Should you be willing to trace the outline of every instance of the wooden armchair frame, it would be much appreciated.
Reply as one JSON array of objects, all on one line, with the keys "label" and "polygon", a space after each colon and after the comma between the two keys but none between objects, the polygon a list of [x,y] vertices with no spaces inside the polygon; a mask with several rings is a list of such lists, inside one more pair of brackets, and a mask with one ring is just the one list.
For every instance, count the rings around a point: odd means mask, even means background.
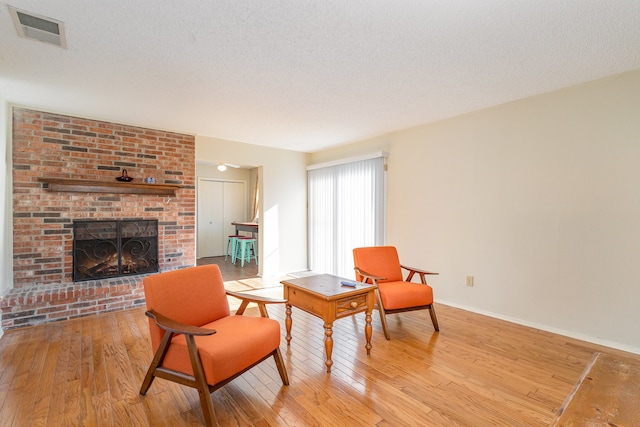
[{"label": "wooden armchair frame", "polygon": [[[439,331],[439,327],[435,310],[433,304],[424,305],[395,309],[385,309],[382,303],[382,299],[380,293],[379,282],[387,279],[386,277],[378,276],[355,267],[356,274],[362,276],[364,282],[372,283],[379,286],[376,290],[376,301],[375,306],[379,311],[384,333],[387,340],[390,340],[390,335],[386,319],[386,314],[394,314],[398,313],[425,309],[429,310],[430,315],[435,331]],[[410,282],[416,274],[418,274],[422,284],[427,285],[426,275],[438,275],[439,273],[427,271],[411,267],[405,266],[401,264],[400,267],[409,272],[404,282]]]},{"label": "wooden armchair frame", "polygon": [[[149,389],[154,379],[158,377],[197,389],[206,426],[213,426],[217,425],[213,404],[210,395],[216,390],[238,377],[248,370],[272,356],[273,356],[280,376],[284,385],[289,385],[288,376],[279,347],[269,354],[234,375],[215,384],[208,384],[195,338],[197,336],[207,336],[215,334],[216,330],[198,327],[178,322],[152,310],[145,313],[149,318],[153,319],[158,326],[165,331],[161,342],[157,349],[140,389],[140,394],[145,395]],[[170,346],[171,340],[176,334],[185,334],[189,356],[194,374],[193,376],[177,371],[165,368],[161,366]],[[262,317],[269,317],[265,304],[280,303],[286,303],[286,300],[269,298],[229,291],[225,294],[241,299],[242,303],[234,315],[242,315],[249,304],[257,303]]]}]

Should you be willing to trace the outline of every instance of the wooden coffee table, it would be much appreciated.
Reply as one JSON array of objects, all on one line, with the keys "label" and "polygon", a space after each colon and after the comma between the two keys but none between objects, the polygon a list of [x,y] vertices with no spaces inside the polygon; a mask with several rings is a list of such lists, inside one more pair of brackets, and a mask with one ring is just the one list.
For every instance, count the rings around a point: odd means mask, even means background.
[{"label": "wooden coffee table", "polygon": [[354,281],[336,276],[325,274],[281,281],[284,287],[284,297],[287,301],[286,306],[286,334],[287,346],[291,343],[292,306],[296,307],[322,319],[324,323],[325,335],[324,342],[327,372],[331,373],[333,342],[333,322],[337,319],[354,315],[361,312],[365,312],[365,331],[367,356],[370,354],[372,329],[371,322],[371,315],[374,305],[374,292],[377,286],[368,284],[358,283],[355,288],[341,285],[341,281]]}]

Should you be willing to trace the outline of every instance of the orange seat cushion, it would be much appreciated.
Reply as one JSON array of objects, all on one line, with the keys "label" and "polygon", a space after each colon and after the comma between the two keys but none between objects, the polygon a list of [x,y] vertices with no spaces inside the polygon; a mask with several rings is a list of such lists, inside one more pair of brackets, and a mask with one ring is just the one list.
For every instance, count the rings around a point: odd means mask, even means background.
[{"label": "orange seat cushion", "polygon": [[[214,329],[218,332],[209,336],[195,336],[208,384],[215,384],[232,376],[271,353],[280,345],[280,325],[276,320],[260,317],[238,316],[232,315],[201,326],[208,329]],[[178,335],[173,338],[162,366],[171,369],[193,375],[193,372],[184,335]]]},{"label": "orange seat cushion", "polygon": [[422,284],[399,281],[394,282],[382,282],[378,284],[383,306],[387,310],[401,309],[411,307],[429,305],[433,303],[433,291],[430,286]]}]

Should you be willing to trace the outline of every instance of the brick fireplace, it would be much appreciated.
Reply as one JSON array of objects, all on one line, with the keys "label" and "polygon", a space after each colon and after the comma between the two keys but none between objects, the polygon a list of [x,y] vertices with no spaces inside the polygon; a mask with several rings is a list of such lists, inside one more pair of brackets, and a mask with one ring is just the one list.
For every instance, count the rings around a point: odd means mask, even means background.
[{"label": "brick fireplace", "polygon": [[[2,304],[2,327],[7,328],[31,325],[144,305],[141,275],[73,282],[73,224],[81,220],[157,220],[158,269],[164,271],[195,265],[195,136],[79,118],[18,108],[13,108],[13,238],[14,278],[13,287],[4,297]],[[124,170],[135,179],[130,183],[121,183],[115,180]],[[155,178],[155,184],[143,184],[146,177]]]}]

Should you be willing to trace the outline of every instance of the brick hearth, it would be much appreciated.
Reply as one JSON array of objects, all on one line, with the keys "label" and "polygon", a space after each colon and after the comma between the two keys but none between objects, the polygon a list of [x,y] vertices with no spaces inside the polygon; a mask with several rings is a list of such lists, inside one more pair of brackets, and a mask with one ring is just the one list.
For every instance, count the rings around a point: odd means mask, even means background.
[{"label": "brick hearth", "polygon": [[[2,327],[9,328],[42,323],[144,305],[141,283],[142,275],[76,283],[72,282],[72,223],[76,219],[158,219],[159,265],[161,272],[195,265],[195,140],[194,136],[72,117],[17,108],[13,109],[13,236],[14,278],[13,287],[4,297],[2,303]],[[115,177],[120,176],[123,168],[140,184],[143,177],[154,177],[157,184],[181,184],[175,196],[118,193],[114,194],[48,191],[41,179],[48,178],[102,181],[115,184]]]}]

